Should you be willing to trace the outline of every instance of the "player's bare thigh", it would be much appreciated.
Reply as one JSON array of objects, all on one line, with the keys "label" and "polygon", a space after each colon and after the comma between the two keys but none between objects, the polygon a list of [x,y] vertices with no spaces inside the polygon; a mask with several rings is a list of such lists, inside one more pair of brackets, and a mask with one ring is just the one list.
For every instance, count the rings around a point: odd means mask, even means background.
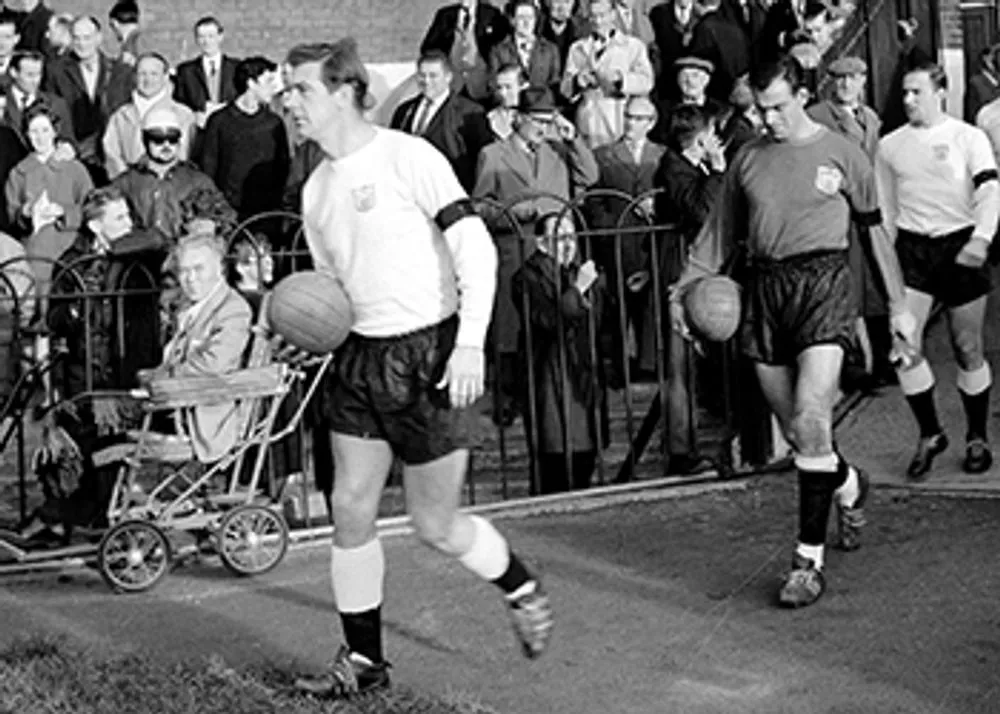
[{"label": "player's bare thigh", "polygon": [[805,456],[819,456],[831,453],[833,446],[832,431],[833,409],[839,393],[839,385],[844,353],[843,348],[838,344],[818,344],[805,349],[798,355],[792,426],[792,432],[795,436],[795,445],[798,451]]},{"label": "player's bare thigh", "polygon": [[916,328],[915,332],[918,344],[912,346],[921,351],[923,341],[924,333],[930,314],[934,304],[934,298],[929,294],[907,287],[905,291],[907,306],[916,321]]},{"label": "player's bare thigh", "polygon": [[458,449],[428,463],[416,465],[405,465],[403,474],[407,508],[418,536],[429,545],[448,554],[458,556],[468,551],[474,535],[473,526],[467,517],[459,511],[462,490],[466,476],[469,454],[468,449]]},{"label": "player's bare thigh", "polygon": [[376,536],[376,521],[382,493],[392,465],[393,455],[389,444],[384,441],[331,432],[331,439],[334,462],[334,481],[331,502],[332,515],[336,526],[334,532],[334,544],[342,548],[354,548],[365,544]]}]

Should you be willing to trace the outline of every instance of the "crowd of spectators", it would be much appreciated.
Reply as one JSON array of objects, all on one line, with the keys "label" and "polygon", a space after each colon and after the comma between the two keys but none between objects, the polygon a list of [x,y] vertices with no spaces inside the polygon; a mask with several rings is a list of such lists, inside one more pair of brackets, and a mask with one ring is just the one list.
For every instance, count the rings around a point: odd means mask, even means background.
[{"label": "crowd of spectators", "polygon": [[[879,131],[879,117],[864,104],[867,66],[856,56],[832,63],[832,48],[853,7],[845,0],[511,0],[503,6],[482,0],[464,0],[441,7],[431,19],[414,64],[419,92],[396,107],[390,123],[394,129],[423,136],[447,158],[491,227],[500,258],[498,291],[489,351],[496,397],[494,419],[505,426],[526,413],[523,373],[529,359],[546,375],[554,352],[527,354],[526,331],[546,329],[565,287],[587,283],[560,322],[573,351],[595,343],[598,359],[570,359],[569,373],[570,402],[591,411],[604,402],[591,388],[615,388],[656,372],[654,305],[675,277],[689,241],[697,234],[735,152],[762,131],[747,78],[758,64],[791,52],[813,74],[814,118],[868,148]],[[234,58],[225,53],[225,28],[214,16],[200,17],[192,28],[199,55],[175,66],[146,46],[139,7],[133,0],[117,0],[106,18],[57,16],[40,0],[23,0],[0,7],[0,178],[5,183],[0,228],[20,242],[45,289],[53,261],[70,254],[117,255],[115,239],[100,237],[107,206],[127,205],[128,232],[142,235],[141,248],[165,256],[194,219],[210,218],[221,231],[257,213],[280,208],[296,211],[302,184],[321,158],[316,146],[300,140],[281,105],[283,67],[264,57]],[[693,473],[712,465],[698,455],[691,432],[691,347],[666,331],[662,335],[670,395],[666,408],[671,435],[664,448],[674,473]],[[586,485],[603,429],[589,418],[563,426],[562,447],[549,431],[541,438],[549,461],[561,459],[579,466],[572,483]],[[278,234],[243,244],[235,271],[240,290],[255,296],[277,266],[259,250],[287,248]],[[859,247],[854,257],[864,318],[858,325],[860,362],[869,373],[878,367],[871,336],[885,309],[865,286],[869,269]],[[993,52],[986,55],[966,114],[1000,125]],[[534,404],[538,425],[562,411],[561,386],[539,391],[555,401]],[[129,384],[142,364],[133,364],[110,378],[109,386]],[[579,196],[589,195],[569,221],[554,218]],[[584,227],[602,229],[566,243],[558,236]],[[105,52],[105,23],[120,47],[114,58]],[[153,280],[170,285],[170,269],[154,262]],[[521,310],[524,294],[542,299],[539,309]],[[825,76],[833,78],[831,93],[817,91]],[[654,242],[659,263],[650,262]]]}]

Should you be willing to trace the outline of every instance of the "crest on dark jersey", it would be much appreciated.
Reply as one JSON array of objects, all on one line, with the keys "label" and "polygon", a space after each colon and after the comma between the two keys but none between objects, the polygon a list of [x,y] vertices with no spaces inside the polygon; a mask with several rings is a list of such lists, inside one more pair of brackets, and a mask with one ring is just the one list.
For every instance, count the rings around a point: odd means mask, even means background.
[{"label": "crest on dark jersey", "polygon": [[376,199],[375,184],[367,184],[362,186],[352,189],[352,196],[355,208],[359,212],[367,212],[371,210],[375,207]]}]

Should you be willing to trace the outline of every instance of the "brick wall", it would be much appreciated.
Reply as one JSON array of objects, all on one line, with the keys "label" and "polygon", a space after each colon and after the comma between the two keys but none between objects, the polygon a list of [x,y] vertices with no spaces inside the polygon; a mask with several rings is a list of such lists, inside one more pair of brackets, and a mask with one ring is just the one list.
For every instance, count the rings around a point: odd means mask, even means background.
[{"label": "brick wall", "polygon": [[[194,22],[203,15],[214,14],[226,28],[226,51],[238,57],[258,53],[277,60],[296,42],[334,40],[349,34],[357,37],[365,62],[396,62],[412,60],[436,9],[446,3],[441,0],[160,0],[153,2],[140,0],[142,22],[151,46],[174,61],[193,56],[196,52],[191,30]],[[105,22],[111,0],[47,0],[47,4],[55,10],[73,13],[91,13]],[[115,46],[108,31],[110,48]]]}]

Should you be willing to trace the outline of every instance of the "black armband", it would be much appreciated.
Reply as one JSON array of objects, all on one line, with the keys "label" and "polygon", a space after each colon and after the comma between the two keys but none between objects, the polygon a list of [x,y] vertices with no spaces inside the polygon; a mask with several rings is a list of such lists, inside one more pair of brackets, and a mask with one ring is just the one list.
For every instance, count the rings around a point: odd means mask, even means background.
[{"label": "black armband", "polygon": [[859,226],[870,227],[878,225],[882,222],[882,217],[880,209],[876,209],[872,211],[862,212],[855,212],[852,217],[852,218]]},{"label": "black armband", "polygon": [[998,180],[998,171],[995,169],[988,169],[978,173],[973,176],[973,180],[974,188],[977,189],[983,184],[989,181],[994,181]]},{"label": "black armband", "polygon": [[456,223],[469,216],[478,216],[471,200],[466,198],[455,201],[442,208],[435,217],[435,223],[443,233]]}]

